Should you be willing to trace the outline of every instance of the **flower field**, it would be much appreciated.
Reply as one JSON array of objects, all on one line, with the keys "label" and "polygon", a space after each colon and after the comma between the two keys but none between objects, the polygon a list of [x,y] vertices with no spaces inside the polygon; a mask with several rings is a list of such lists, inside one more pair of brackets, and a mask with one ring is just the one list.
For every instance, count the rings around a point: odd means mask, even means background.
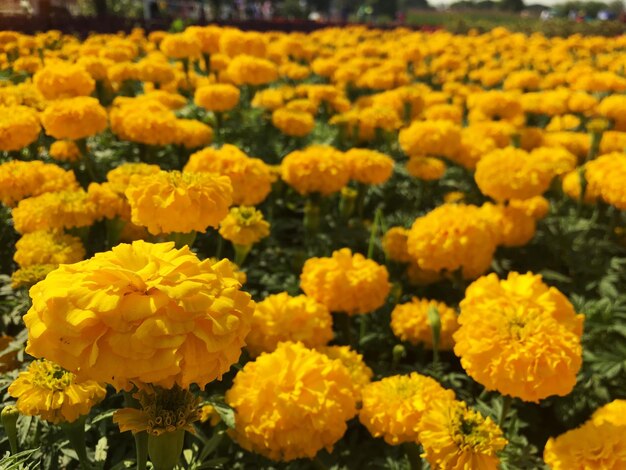
[{"label": "flower field", "polygon": [[626,137],[626,38],[526,36],[498,28],[484,34],[460,35],[352,27],[304,33],[255,33],[230,28],[192,26],[179,33],[133,31],[128,34],[90,36],[83,40],[53,30],[33,36],[0,31],[0,392],[2,396],[1,469],[255,469],[626,470]]}]

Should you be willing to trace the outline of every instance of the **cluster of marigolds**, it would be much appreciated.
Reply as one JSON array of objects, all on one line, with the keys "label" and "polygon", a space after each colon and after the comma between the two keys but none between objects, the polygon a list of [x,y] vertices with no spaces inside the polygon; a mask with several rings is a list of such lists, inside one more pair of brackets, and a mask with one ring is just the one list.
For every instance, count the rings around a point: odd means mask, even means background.
[{"label": "cluster of marigolds", "polygon": [[[53,30],[34,36],[0,31],[0,69],[13,79],[0,82],[0,198],[19,236],[14,253],[13,289],[28,289],[32,305],[23,318],[29,336],[25,352],[36,360],[19,366],[12,355],[2,356],[4,371],[22,369],[7,391],[16,403],[2,413],[8,436],[17,412],[71,428],[108,395],[124,392],[129,406],[114,413],[120,432],[132,431],[139,449],[147,445],[156,468],[173,468],[196,421],[220,422],[214,408],[203,404],[203,388],[232,369],[245,349],[250,360],[241,367],[224,399],[236,417],[229,436],[243,448],[276,461],[315,457],[321,449],[332,451],[353,418],[390,445],[414,444],[432,469],[495,469],[508,442],[501,423],[479,413],[431,377],[414,372],[384,377],[376,376],[355,347],[337,343],[333,319],[372,315],[392,301],[390,327],[397,341],[455,354],[469,378],[504,397],[533,403],[572,392],[582,360],[583,313],[577,313],[568,299],[536,274],[511,272],[503,280],[489,272],[497,247],[523,247],[534,238],[537,223],[551,211],[545,192],[555,185],[580,204],[602,203],[626,210],[626,54],[626,36],[611,39],[526,36],[497,29],[483,35],[457,36],[444,32],[380,31],[357,28],[323,30],[309,34],[257,33],[213,26],[191,27],[180,33],[156,32],[90,36],[83,41]],[[450,167],[466,172],[489,203],[469,204],[461,191],[450,192],[442,205],[415,218],[411,226],[388,227],[381,239],[387,265],[340,246],[329,257],[309,257],[300,273],[301,296],[280,292],[254,301],[245,290],[247,254],[273,230],[258,207],[280,187],[304,207],[304,224],[310,233],[318,229],[322,201],[335,200],[353,217],[362,198],[400,172],[429,186],[444,178]],[[542,456],[551,469],[626,469],[626,400],[615,400],[597,410],[585,425],[549,439]],[[276,163],[218,138],[237,113],[260,110],[259,124],[292,144]],[[394,294],[389,265],[402,266],[410,283],[424,286],[450,278],[468,285],[460,304],[415,297],[402,304]],[[195,236],[212,230],[234,247],[234,260],[210,258],[192,248]],[[105,173],[91,148],[96,140],[124,146],[130,154]],[[107,250],[88,257],[89,229],[96,224],[106,229]],[[312,137],[320,123],[335,131],[343,146],[331,146]],[[159,165],[158,152],[167,149],[180,157],[176,168]],[[401,157],[382,150],[395,147]]]}]

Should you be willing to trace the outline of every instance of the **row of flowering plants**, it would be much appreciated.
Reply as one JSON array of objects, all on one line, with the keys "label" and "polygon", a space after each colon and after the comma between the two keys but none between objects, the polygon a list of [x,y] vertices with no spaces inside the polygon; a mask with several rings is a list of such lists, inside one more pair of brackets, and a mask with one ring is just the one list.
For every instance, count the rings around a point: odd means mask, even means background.
[{"label": "row of flowering plants", "polygon": [[82,41],[54,30],[32,36],[0,31],[0,395],[2,402],[1,469],[320,469],[557,470],[626,468],[626,126],[626,38],[524,36],[498,28],[483,35],[372,30],[354,27],[299,34],[244,32],[230,28],[193,26],[180,33],[93,35]]}]

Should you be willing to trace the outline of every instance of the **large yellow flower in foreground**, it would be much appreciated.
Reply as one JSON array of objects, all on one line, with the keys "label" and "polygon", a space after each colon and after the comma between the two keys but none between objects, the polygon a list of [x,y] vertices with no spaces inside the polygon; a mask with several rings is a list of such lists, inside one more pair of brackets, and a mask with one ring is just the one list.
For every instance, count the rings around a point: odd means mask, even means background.
[{"label": "large yellow flower in foreground", "polygon": [[226,402],[235,409],[236,417],[235,439],[245,449],[262,454],[274,460],[288,461],[299,458],[314,458],[317,452],[324,448],[331,450],[333,445],[343,436],[347,428],[346,422],[357,413],[353,387],[349,372],[340,360],[332,360],[323,354],[305,347],[300,343],[281,343],[274,352],[263,354],[253,362],[249,362],[236,376],[232,387],[226,394]]},{"label": "large yellow flower in foreground", "polygon": [[24,318],[29,334],[27,352],[36,357],[45,357],[76,373],[80,378],[109,383],[118,389],[129,388],[132,384],[149,383],[167,388],[177,384],[185,388],[194,382],[203,388],[208,382],[220,378],[238,359],[250,327],[253,305],[248,294],[243,292],[228,262],[200,261],[188,248],[174,249],[174,242],[153,244],[138,240],[130,244],[123,244],[83,262],[60,267],[31,289],[32,306]]},{"label": "large yellow flower in foreground", "polygon": [[271,295],[256,304],[256,308],[252,320],[252,328],[246,340],[247,348],[254,357],[263,352],[272,352],[280,342],[287,341],[301,342],[308,347],[313,348],[324,346],[333,338],[332,317],[329,311],[325,306],[313,299],[304,295],[292,297],[285,292]]},{"label": "large yellow flower in foreground", "polygon": [[564,396],[571,392],[576,382],[576,375],[581,365],[581,342],[583,315],[576,314],[571,304],[560,291],[543,283],[540,275],[511,272],[506,280],[499,280],[495,274],[482,277],[468,287],[464,299],[460,305],[459,328],[454,335],[455,344],[454,353],[461,358],[461,365],[472,378],[490,390],[496,390],[505,395],[520,398],[525,401],[535,402],[552,395]]},{"label": "large yellow flower in foreground", "polygon": [[281,165],[281,176],[284,181],[302,195],[313,193],[319,193],[323,195],[329,195],[342,189],[348,182],[351,175],[349,162],[340,151],[332,147],[323,145],[314,145],[301,150],[293,151],[284,158]]},{"label": "large yellow flower in foreground", "polygon": [[432,308],[436,309],[440,324],[439,350],[451,350],[454,344],[452,334],[458,329],[457,314],[453,309],[444,303],[433,300],[414,298],[410,302],[397,305],[391,313],[391,327],[395,335],[404,341],[407,341],[413,344],[423,344],[429,349],[433,349],[433,331],[431,321],[428,314],[428,310]]},{"label": "large yellow flower in foreground", "polygon": [[626,468],[626,427],[623,422],[599,421],[595,419],[595,415],[581,426],[565,433],[555,438],[550,438],[546,444],[544,451],[544,459],[547,465],[553,470],[593,469],[612,470],[621,470]]},{"label": "large yellow flower in foreground", "polygon": [[407,249],[409,254],[417,263],[421,269],[438,272],[443,270],[451,272],[461,269],[463,277],[467,279],[473,279],[484,273],[490,266],[497,243],[492,227],[485,219],[477,206],[459,204],[443,204],[427,214],[416,219],[409,232],[407,243]]},{"label": "large yellow flower in foreground", "polygon": [[308,259],[305,263],[300,277],[302,290],[309,296],[324,304],[331,312],[344,312],[350,315],[369,313],[381,307],[385,302],[390,290],[389,276],[386,268],[358,253],[354,254],[347,247],[333,252],[332,257],[316,258]]},{"label": "large yellow flower in foreground", "polygon": [[442,401],[448,403],[452,403],[454,399],[454,392],[444,389],[435,379],[413,372],[409,375],[399,375],[388,377],[365,386],[362,391],[362,408],[359,414],[359,419],[374,437],[383,437],[388,444],[394,445],[418,440],[418,426],[426,410],[431,406],[434,401]]},{"label": "large yellow flower in foreground", "polygon": [[209,226],[216,227],[228,215],[228,208],[232,201],[232,187],[228,178],[207,173],[183,173],[176,171],[162,171],[151,176],[136,176],[131,179],[130,184],[125,193],[131,207],[131,220],[134,224],[145,226],[152,235],[175,232],[186,233],[194,231],[204,232]]},{"label": "large yellow flower in foreground", "polygon": [[502,430],[489,418],[485,418],[477,412],[468,408],[464,402],[435,400],[424,414],[419,425],[419,439],[424,450],[424,455],[433,469],[442,470],[497,470],[499,461],[497,453],[506,446],[507,441],[503,436]]},{"label": "large yellow flower in foreground", "polygon": [[28,370],[21,372],[8,389],[9,395],[17,399],[16,405],[21,414],[32,416],[38,416],[45,420],[54,424],[74,421],[83,415],[89,414],[92,407],[104,399],[106,395],[106,388],[92,380],[78,381],[75,375],[46,360],[36,360],[30,364]]}]

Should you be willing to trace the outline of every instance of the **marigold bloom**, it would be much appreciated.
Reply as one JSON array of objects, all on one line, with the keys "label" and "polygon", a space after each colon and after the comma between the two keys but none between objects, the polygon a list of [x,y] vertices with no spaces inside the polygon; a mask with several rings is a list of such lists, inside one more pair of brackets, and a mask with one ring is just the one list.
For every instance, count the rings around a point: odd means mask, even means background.
[{"label": "marigold bloom", "polygon": [[499,461],[497,453],[507,445],[507,441],[504,437],[501,429],[489,417],[485,418],[475,411],[468,408],[464,402],[435,400],[423,415],[419,425],[419,439],[424,451],[426,459],[433,468],[444,470],[470,469],[475,470],[497,470]]},{"label": "marigold bloom", "polygon": [[89,97],[78,97],[74,98],[55,101],[48,106],[41,115],[42,123],[47,134],[52,136],[57,139],[65,139],[76,140],[85,138],[103,131],[107,126],[107,116],[106,111],[99,103],[97,99]]},{"label": "marigold bloom", "polygon": [[63,265],[30,290],[33,305],[23,319],[29,332],[28,353],[36,357],[44,355],[85,379],[109,383],[117,389],[127,389],[133,384],[154,384],[168,389],[177,384],[184,388],[195,382],[201,387],[223,375],[238,358],[250,328],[250,321],[254,308],[249,295],[241,291],[228,262],[201,261],[186,247],[175,250],[173,242],[154,244],[136,240],[131,244],[121,244],[110,251],[96,254],[93,258],[71,265]]},{"label": "marigold bloom", "polygon": [[382,247],[388,259],[398,262],[405,263],[409,263],[412,259],[407,250],[408,230],[403,227],[392,227],[384,234],[382,241]]},{"label": "marigold bloom", "polygon": [[382,306],[385,302],[390,290],[390,286],[387,269],[382,266],[358,253],[354,254],[347,247],[333,252],[332,257],[322,258],[310,258],[305,263],[300,277],[302,290],[309,296],[324,304],[333,312],[344,312],[350,315],[369,313]]},{"label": "marigold bloom", "polygon": [[288,461],[299,458],[314,458],[317,452],[323,448],[330,449],[343,436],[347,428],[346,422],[356,414],[354,388],[348,369],[338,360],[332,360],[322,353],[308,349],[299,343],[281,343],[274,352],[262,354],[254,361],[247,363],[235,378],[232,388],[226,394],[226,402],[235,409],[236,425],[234,436],[238,443],[246,449],[266,456],[274,460]]},{"label": "marigold bloom", "polygon": [[469,375],[488,389],[528,401],[535,402],[552,395],[564,396],[570,393],[576,382],[576,375],[581,365],[581,342],[583,315],[577,315],[567,298],[558,290],[543,283],[540,275],[511,273],[506,280],[499,280],[495,274],[482,277],[468,287],[464,299],[460,305],[459,328],[454,335],[455,344],[454,353],[461,358],[461,364]]},{"label": "marigold bloom", "polygon": [[252,320],[252,328],[246,339],[247,347],[252,356],[257,356],[263,352],[273,352],[279,343],[285,341],[302,342],[306,347],[313,348],[324,346],[333,338],[332,317],[329,311],[324,305],[309,297],[302,295],[293,297],[285,292],[269,296],[257,304]]},{"label": "marigold bloom", "polygon": [[394,168],[394,160],[390,157],[380,152],[367,149],[353,148],[344,153],[344,158],[347,159],[350,169],[350,178],[358,182],[365,184],[381,184],[387,181],[392,175]]},{"label": "marigold bloom", "polygon": [[207,173],[196,173],[172,171],[170,172],[162,171],[151,176],[133,176],[125,193],[131,208],[131,220],[134,224],[145,226],[152,235],[175,232],[186,233],[194,231],[204,232],[208,227],[217,227],[228,213],[228,208],[232,202],[232,187],[228,178]]},{"label": "marigold bloom", "polygon": [[132,177],[136,175],[141,176],[150,176],[159,173],[161,170],[159,166],[145,163],[130,163],[126,162],[111,170],[107,174],[107,179],[114,191],[120,194],[124,194],[130,183]]},{"label": "marigold bloom", "polygon": [[187,59],[194,58],[200,54],[200,45],[195,35],[184,32],[180,33],[166,35],[160,43],[160,50],[167,56],[176,59]]},{"label": "marigold bloom", "polygon": [[507,202],[510,207],[521,209],[525,214],[530,216],[537,220],[541,220],[548,214],[550,207],[549,201],[544,196],[536,196],[532,198],[520,200],[521,199],[512,199]]},{"label": "marigold bloom", "polygon": [[406,164],[406,168],[409,174],[416,178],[426,181],[433,181],[441,179],[445,175],[446,169],[445,163],[439,159],[431,157],[417,156],[412,156]]},{"label": "marigold bloom", "polygon": [[362,389],[370,383],[373,376],[373,371],[367,365],[364,360],[362,355],[353,350],[348,346],[323,346],[316,349],[321,352],[331,359],[338,359],[349,371],[355,391],[355,398],[360,404]]},{"label": "marigold bloom", "polygon": [[9,206],[13,206],[18,202],[28,197],[37,196],[45,193],[74,188],[78,186],[73,172],[65,170],[54,164],[45,164],[39,160],[24,162],[16,159],[0,164],[0,202]]},{"label": "marigold bloom", "polygon": [[47,274],[56,269],[59,266],[55,264],[38,264],[18,269],[11,274],[11,287],[15,290],[21,288],[29,288],[45,278]]},{"label": "marigold bloom", "polygon": [[80,239],[74,236],[57,231],[37,231],[26,234],[17,241],[15,246],[16,250],[13,259],[21,268],[39,264],[70,264],[83,260],[85,255],[85,250]]},{"label": "marigold bloom", "polygon": [[135,101],[131,103],[126,103],[112,109],[110,113],[111,130],[121,139],[144,144],[159,146],[171,144],[177,141],[178,135],[177,120],[175,114],[166,106],[157,101]]},{"label": "marigold bloom", "polygon": [[69,98],[80,96],[88,96],[95,90],[95,81],[90,75],[82,66],[65,62],[53,62],[40,69],[33,77],[34,84],[45,98],[50,100],[54,99]]},{"label": "marigold bloom", "polygon": [[407,244],[409,254],[421,269],[438,272],[444,270],[451,272],[461,269],[464,279],[470,279],[478,277],[489,268],[496,248],[497,240],[494,236],[491,226],[481,214],[480,209],[474,206],[461,204],[443,204],[427,214],[416,219],[409,232]]},{"label": "marigold bloom", "polygon": [[78,161],[81,157],[81,152],[76,143],[70,140],[57,140],[51,144],[49,151],[50,157],[58,161],[67,162],[74,162]]},{"label": "marigold bloom", "polygon": [[18,106],[0,106],[0,151],[18,151],[36,141],[39,136],[41,128],[37,112],[29,107],[17,105]]},{"label": "marigold bloom", "polygon": [[96,219],[95,207],[89,200],[87,193],[82,190],[68,190],[56,192],[48,192],[38,196],[22,200],[12,212],[15,230],[22,234],[40,230],[80,227],[91,225]]},{"label": "marigold bloom", "polygon": [[262,213],[253,207],[243,206],[231,208],[229,213],[220,223],[219,233],[225,239],[230,241],[236,245],[248,246],[256,243],[270,234],[270,227],[268,222],[264,220]]},{"label": "marigold bloom", "polygon": [[21,372],[17,378],[8,388],[9,395],[17,399],[16,405],[20,413],[29,416],[38,416],[51,423],[56,424],[76,421],[80,416],[89,414],[92,407],[104,399],[106,395],[106,388],[92,380],[78,381],[76,376],[57,365],[47,360],[36,360],[31,363],[26,371]]},{"label": "marigold bloom", "polygon": [[588,469],[619,470],[626,467],[626,436],[624,425],[617,425],[607,421],[599,423],[591,419],[578,428],[566,432],[558,437],[549,439],[546,444],[543,455],[545,463],[553,470],[567,470],[579,468]]},{"label": "marigold bloom", "polygon": [[221,112],[230,110],[237,106],[240,98],[240,92],[238,88],[230,84],[211,84],[200,87],[196,91],[194,97],[194,102],[199,106],[211,111]]},{"label": "marigold bloom", "polygon": [[626,426],[626,400],[622,399],[616,399],[611,402],[597,409],[592,415],[591,419],[595,425],[600,425],[607,422],[617,426]]},{"label": "marigold bloom", "polygon": [[171,389],[163,389],[146,385],[133,395],[139,402],[141,409],[133,408],[125,408],[117,410],[113,416],[113,422],[118,424],[121,432],[131,431],[135,433],[146,431],[150,435],[157,436],[182,429],[193,432],[191,424],[200,418],[199,401],[197,397],[187,389],[182,389],[176,386]]},{"label": "marigold bloom", "polygon": [[226,70],[227,76],[237,85],[255,85],[253,86],[263,85],[275,81],[278,77],[277,67],[271,62],[267,60],[247,55],[238,55],[231,60]]},{"label": "marigold bloom", "polygon": [[211,143],[213,136],[213,129],[207,125],[194,119],[176,119],[176,137],[174,143],[181,145],[188,149],[203,147]]},{"label": "marigold bloom", "polygon": [[303,137],[309,134],[313,129],[315,125],[315,120],[312,114],[308,112],[285,108],[278,108],[272,114],[272,124],[284,134],[288,136],[299,137]]},{"label": "marigold bloom", "polygon": [[362,391],[362,407],[359,414],[359,420],[374,437],[383,437],[388,444],[394,445],[418,440],[418,426],[426,410],[436,401],[452,404],[454,397],[454,392],[444,389],[435,379],[413,372],[409,375],[399,375],[388,377],[365,386]]},{"label": "marigold bloom", "polygon": [[494,234],[498,244],[510,247],[523,246],[530,242],[534,236],[536,231],[536,224],[535,219],[531,216],[526,214],[524,210],[508,205],[496,205],[489,203],[485,203],[480,209],[486,220],[493,226]]},{"label": "marigold bloom", "polygon": [[410,157],[414,156],[433,155],[451,158],[458,152],[461,139],[461,130],[459,126],[449,121],[443,120],[435,121],[415,121],[407,128],[400,131],[399,136],[399,142],[402,149]]},{"label": "marigold bloom", "polygon": [[234,145],[226,144],[219,149],[206,148],[191,155],[188,163],[184,168],[184,172],[208,172],[230,177],[233,189],[233,203],[239,205],[255,205],[260,203],[267,197],[271,190],[271,185],[274,179],[269,168],[262,160],[249,157]]},{"label": "marigold bloom", "polygon": [[301,194],[319,193],[323,195],[329,195],[340,190],[348,183],[350,176],[350,167],[342,152],[330,146],[314,145],[301,150],[293,151],[284,158],[281,165],[281,176],[283,180]]},{"label": "marigold bloom", "polygon": [[391,313],[391,326],[393,333],[403,341],[407,341],[415,345],[422,344],[429,349],[433,349],[433,332],[431,322],[428,315],[428,310],[435,307],[440,320],[440,332],[438,349],[443,350],[451,350],[454,344],[452,334],[458,329],[457,313],[445,303],[426,299],[420,299],[413,297],[411,302],[397,305]]}]

